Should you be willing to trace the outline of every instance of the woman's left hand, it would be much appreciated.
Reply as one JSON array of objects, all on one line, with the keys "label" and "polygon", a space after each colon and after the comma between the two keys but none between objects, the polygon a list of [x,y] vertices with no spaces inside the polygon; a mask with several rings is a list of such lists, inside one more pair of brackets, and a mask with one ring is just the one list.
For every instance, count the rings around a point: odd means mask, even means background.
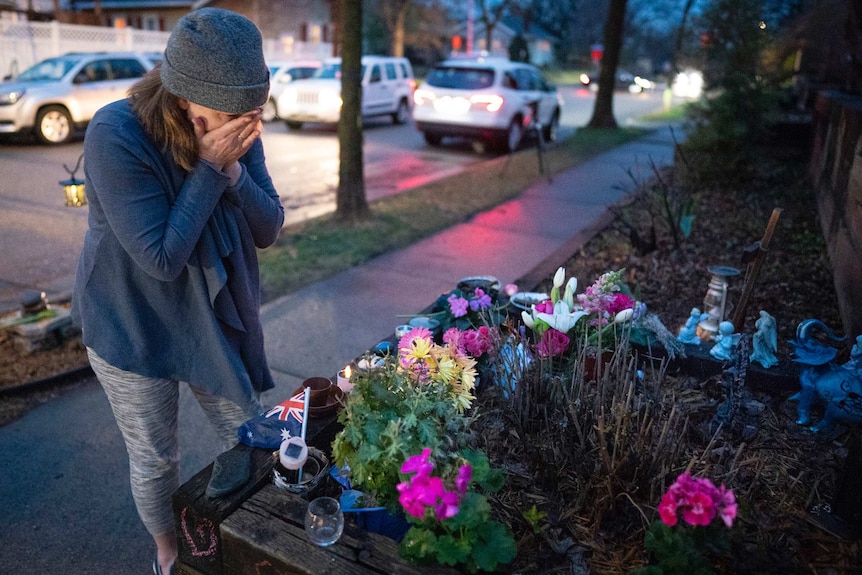
[{"label": "woman's left hand", "polygon": [[218,166],[225,171],[249,150],[256,139],[260,137],[262,131],[261,110],[257,109],[240,116],[234,117],[215,129],[207,131],[207,121],[201,117],[193,118],[195,134],[199,144],[199,153],[201,158]]}]

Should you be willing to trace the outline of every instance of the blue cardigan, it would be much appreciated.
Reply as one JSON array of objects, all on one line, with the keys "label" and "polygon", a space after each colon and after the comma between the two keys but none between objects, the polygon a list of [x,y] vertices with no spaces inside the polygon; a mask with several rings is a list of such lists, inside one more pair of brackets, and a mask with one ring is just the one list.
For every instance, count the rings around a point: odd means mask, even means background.
[{"label": "blue cardigan", "polygon": [[89,208],[89,226],[78,265],[72,305],[74,319],[81,325],[83,342],[114,367],[142,375],[180,380],[248,407],[251,396],[275,386],[265,357],[262,329],[259,318],[260,294],[256,248],[268,247],[277,239],[285,215],[265,165],[263,146],[259,139],[241,159],[242,174],[235,187],[229,188],[229,176],[202,161],[188,173],[147,136],[125,99],[102,108],[88,126],[84,144],[85,174]]}]

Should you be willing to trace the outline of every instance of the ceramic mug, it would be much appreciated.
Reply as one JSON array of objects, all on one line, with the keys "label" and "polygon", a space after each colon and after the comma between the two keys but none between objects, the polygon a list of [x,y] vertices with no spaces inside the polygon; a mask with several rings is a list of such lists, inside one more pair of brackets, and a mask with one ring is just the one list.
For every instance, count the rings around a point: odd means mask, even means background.
[{"label": "ceramic mug", "polygon": [[323,377],[312,377],[303,381],[302,388],[310,388],[309,397],[309,407],[323,407],[327,405],[332,383],[330,379]]}]

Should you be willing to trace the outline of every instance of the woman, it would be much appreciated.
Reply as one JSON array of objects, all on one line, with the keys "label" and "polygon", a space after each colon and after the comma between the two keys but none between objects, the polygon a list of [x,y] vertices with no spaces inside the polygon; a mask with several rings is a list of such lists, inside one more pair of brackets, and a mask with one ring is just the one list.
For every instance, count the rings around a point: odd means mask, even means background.
[{"label": "woman", "polygon": [[266,168],[261,140],[261,107],[269,95],[269,73],[263,57],[260,32],[250,20],[227,10],[207,8],[193,11],[180,20],[169,39],[162,64],[133,87],[129,98],[109,105],[98,112],[88,128],[84,144],[86,182],[90,204],[89,227],[78,266],[73,307],[94,370],[107,395],[129,454],[132,491],[138,512],[157,545],[154,573],[171,573],[177,552],[170,498],[179,485],[177,434],[178,381],[188,383],[227,450],[237,442],[236,427],[260,412],[259,393],[274,386],[265,357],[259,314],[259,275],[256,251],[275,242],[285,214]]}]

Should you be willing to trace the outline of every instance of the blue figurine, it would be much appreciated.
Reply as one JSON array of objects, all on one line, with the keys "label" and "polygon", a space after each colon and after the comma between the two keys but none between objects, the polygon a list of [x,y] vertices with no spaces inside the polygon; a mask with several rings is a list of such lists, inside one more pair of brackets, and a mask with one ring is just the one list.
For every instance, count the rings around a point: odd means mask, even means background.
[{"label": "blue figurine", "polygon": [[739,334],[733,334],[734,324],[729,321],[722,321],[719,325],[719,330],[716,336],[716,343],[710,351],[710,355],[717,359],[724,360],[730,360],[732,353],[734,344],[739,340]]},{"label": "blue figurine", "polygon": [[791,340],[796,357],[794,361],[811,366],[803,370],[800,375],[801,391],[794,395],[789,399],[799,401],[797,412],[797,425],[808,425],[810,421],[810,405],[818,399],[826,403],[823,419],[810,429],[815,432],[828,430],[837,422],[853,425],[862,424],[862,373],[858,368],[858,362],[862,357],[862,342],[857,336],[857,343],[851,352],[851,360],[843,365],[834,364],[833,360],[837,354],[837,349],[821,343],[810,334],[814,328],[820,328],[828,338],[834,341],[842,341],[846,338],[836,337],[828,326],[818,319],[806,319],[798,325],[795,340]]},{"label": "blue figurine", "polygon": [[767,369],[776,365],[779,363],[775,353],[777,350],[777,342],[776,319],[764,310],[760,310],[760,318],[754,323],[757,330],[753,337],[753,352],[750,357],[751,362],[757,362]]},{"label": "blue figurine", "polygon": [[697,333],[698,324],[710,316],[706,313],[701,313],[700,309],[693,307],[690,313],[690,317],[686,321],[685,325],[680,328],[677,339],[683,343],[700,345],[701,341]]}]

